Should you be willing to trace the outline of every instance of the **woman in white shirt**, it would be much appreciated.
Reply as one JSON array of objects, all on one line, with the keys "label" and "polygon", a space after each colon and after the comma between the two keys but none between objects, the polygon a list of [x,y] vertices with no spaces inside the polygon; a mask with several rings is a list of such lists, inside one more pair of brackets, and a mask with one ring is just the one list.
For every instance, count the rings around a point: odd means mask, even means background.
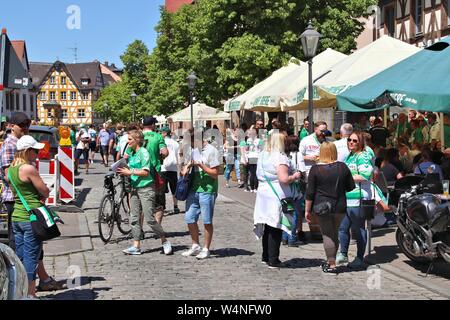
[{"label": "woman in white shirt", "polygon": [[278,268],[282,266],[279,256],[283,229],[281,222],[282,214],[282,208],[280,200],[286,198],[294,196],[294,191],[291,186],[301,177],[301,173],[296,172],[291,175],[289,173],[289,160],[284,152],[285,146],[285,135],[273,131],[266,145],[258,160],[257,173],[259,184],[255,206],[254,215],[255,234],[262,238],[263,253],[262,254],[262,262],[268,264],[271,269]]}]

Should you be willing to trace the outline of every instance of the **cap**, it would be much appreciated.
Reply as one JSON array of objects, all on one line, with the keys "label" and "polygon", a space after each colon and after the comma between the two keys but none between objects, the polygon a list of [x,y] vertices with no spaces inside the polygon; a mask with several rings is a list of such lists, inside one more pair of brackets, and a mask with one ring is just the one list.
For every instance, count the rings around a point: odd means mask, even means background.
[{"label": "cap", "polygon": [[155,117],[151,116],[147,116],[149,117],[144,117],[143,122],[143,126],[150,126],[155,124],[159,122],[158,121]]},{"label": "cap", "polygon": [[9,122],[10,124],[19,125],[23,123],[28,121],[31,122],[29,118],[25,113],[21,112],[16,112],[10,117]]},{"label": "cap", "polygon": [[17,150],[19,151],[23,151],[31,148],[39,150],[43,149],[45,146],[45,144],[43,143],[38,143],[32,136],[26,135],[25,135],[18,140],[17,145]]},{"label": "cap", "polygon": [[82,128],[86,128],[86,125],[82,123],[82,125],[81,123],[79,127]]},{"label": "cap", "polygon": [[170,133],[171,131],[169,127],[167,126],[163,127],[159,130],[162,132]]}]

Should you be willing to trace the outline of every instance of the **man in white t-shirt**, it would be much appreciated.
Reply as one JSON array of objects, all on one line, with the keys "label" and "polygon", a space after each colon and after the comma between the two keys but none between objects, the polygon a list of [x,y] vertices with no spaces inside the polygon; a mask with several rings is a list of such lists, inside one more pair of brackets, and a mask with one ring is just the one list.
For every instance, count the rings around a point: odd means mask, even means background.
[{"label": "man in white t-shirt", "polygon": [[89,168],[89,151],[90,135],[85,130],[81,130],[77,135],[77,144],[75,152],[75,174],[78,174],[79,159],[81,158],[81,155],[83,155],[85,163],[86,174],[88,174]]},{"label": "man in white t-shirt", "polygon": [[300,157],[300,161],[299,165],[302,172],[306,172],[307,177],[312,166],[316,164],[319,158],[320,148],[322,142],[326,141],[325,135],[327,131],[327,124],[324,122],[316,122],[314,125],[314,133],[302,139],[300,145],[299,149]]},{"label": "man in white t-shirt", "polygon": [[175,196],[178,177],[179,150],[179,145],[176,141],[171,138],[171,131],[169,127],[164,127],[161,129],[161,133],[165,141],[167,148],[169,152],[168,156],[164,160],[161,166],[161,171],[166,181],[166,193],[170,192],[169,191],[169,186],[173,197],[174,208],[173,213],[176,214],[180,213],[178,206],[178,202]]},{"label": "man in white t-shirt", "polygon": [[338,157],[338,161],[343,162],[345,162],[346,159],[350,153],[349,149],[348,148],[348,143],[347,139],[350,137],[353,132],[353,128],[352,124],[348,123],[344,123],[341,127],[340,129],[340,133],[341,139],[337,141],[334,142],[335,145],[337,149]]}]

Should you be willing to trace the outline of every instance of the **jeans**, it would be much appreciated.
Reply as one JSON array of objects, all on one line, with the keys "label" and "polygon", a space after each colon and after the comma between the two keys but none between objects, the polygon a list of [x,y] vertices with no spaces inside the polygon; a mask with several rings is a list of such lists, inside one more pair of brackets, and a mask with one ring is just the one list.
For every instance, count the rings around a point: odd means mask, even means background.
[{"label": "jeans", "polygon": [[293,243],[297,242],[298,238],[298,234],[297,232],[299,221],[302,217],[300,213],[304,210],[303,206],[301,205],[303,198],[301,199],[296,201],[295,211],[293,217],[293,223],[295,227],[294,228],[291,235],[285,232],[283,232],[282,236],[282,240],[284,241],[288,241],[288,243]]},{"label": "jeans", "polygon": [[250,189],[253,190],[257,190],[258,186],[257,171],[257,164],[248,164],[248,168],[250,179]]},{"label": "jeans", "polygon": [[236,172],[236,177],[239,181],[240,179],[240,160],[238,159],[234,159],[234,165],[232,162],[231,164],[227,163],[224,175],[225,176],[225,180],[228,181],[230,180],[231,171],[233,170],[233,166]]},{"label": "jeans", "polygon": [[14,232],[16,249],[16,253],[19,258],[22,262],[25,268],[29,282],[36,280],[36,274],[38,266],[39,260],[42,250],[42,242],[37,239],[34,235],[30,222],[13,222],[13,228]]},{"label": "jeans", "polygon": [[8,244],[11,249],[15,251],[15,239],[12,222],[12,216],[14,209],[14,202],[4,202],[4,204],[7,210],[8,218]]},{"label": "jeans", "polygon": [[157,237],[160,238],[165,235],[164,231],[161,225],[157,223],[154,215],[155,213],[155,199],[156,195],[155,190],[152,186],[136,189],[133,188],[130,197],[130,206],[131,226],[133,238],[135,241],[139,241],[141,239],[142,227],[140,221],[141,216],[143,213],[145,219]]},{"label": "jeans", "polygon": [[280,249],[282,234],[282,230],[280,229],[274,228],[268,225],[264,225],[264,233],[262,241],[263,251],[262,257],[262,261],[264,261],[271,265],[277,264],[279,260]]},{"label": "jeans", "polygon": [[214,193],[208,193],[190,192],[186,200],[186,207],[185,220],[186,224],[193,224],[198,222],[201,213],[204,225],[213,225],[213,220],[215,201],[218,195]]},{"label": "jeans", "polygon": [[357,257],[363,260],[367,242],[367,234],[365,226],[365,218],[362,213],[359,207],[347,207],[347,214],[345,215],[339,228],[339,232],[340,252],[346,256],[348,255],[348,251],[350,242],[350,228],[352,233],[356,238],[357,246]]}]

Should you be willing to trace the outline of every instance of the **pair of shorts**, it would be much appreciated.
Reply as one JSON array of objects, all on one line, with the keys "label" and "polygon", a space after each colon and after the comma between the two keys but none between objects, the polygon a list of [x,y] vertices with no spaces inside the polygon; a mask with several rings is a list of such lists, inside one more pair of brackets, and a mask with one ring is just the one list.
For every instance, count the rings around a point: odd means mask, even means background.
[{"label": "pair of shorts", "polygon": [[171,171],[166,171],[168,172],[164,172],[164,177],[166,181],[166,185],[165,192],[168,193],[169,193],[169,187],[172,194],[173,195],[175,195],[176,191],[176,188],[178,180],[178,176],[177,172]]},{"label": "pair of shorts", "polygon": [[86,159],[86,162],[89,158],[89,149],[76,149],[75,152],[75,159],[78,160],[82,157],[80,156],[83,155],[85,161]]},{"label": "pair of shorts", "polygon": [[166,196],[164,190],[162,191],[164,192],[158,192],[157,190],[155,197],[155,212],[161,211],[165,210],[166,206]]},{"label": "pair of shorts", "polygon": [[103,156],[105,156],[103,155],[108,156],[109,154],[109,146],[104,146],[102,145],[100,149],[102,157]]},{"label": "pair of shorts", "polygon": [[97,146],[96,142],[94,141],[95,142],[90,142],[89,144],[89,148],[91,152],[96,152]]},{"label": "pair of shorts", "polygon": [[186,200],[186,207],[185,220],[186,224],[193,224],[198,222],[201,213],[204,225],[212,225],[213,221],[214,209],[217,194],[213,193],[206,193],[190,192]]}]

